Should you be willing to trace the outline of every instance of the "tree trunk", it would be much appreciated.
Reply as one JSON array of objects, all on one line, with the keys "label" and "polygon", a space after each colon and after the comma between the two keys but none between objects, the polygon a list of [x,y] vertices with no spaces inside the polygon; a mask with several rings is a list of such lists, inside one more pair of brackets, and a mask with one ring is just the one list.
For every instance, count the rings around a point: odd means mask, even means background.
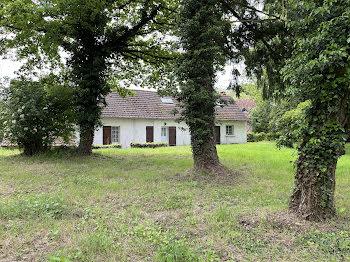
[{"label": "tree trunk", "polygon": [[217,152],[216,146],[216,142],[214,134],[214,127],[213,130],[213,135],[205,141],[203,143],[199,143],[195,140],[193,135],[191,136],[192,152],[193,150],[194,167],[195,171],[199,172],[204,171],[210,173],[222,173],[225,168],[220,162]]},{"label": "tree trunk", "polygon": [[48,148],[47,146],[43,144],[42,140],[38,140],[34,141],[28,141],[30,142],[22,145],[23,150],[23,154],[27,156],[31,156],[36,155],[40,153],[44,152],[49,149]]},{"label": "tree trunk", "polygon": [[80,131],[80,139],[78,151],[80,155],[90,155],[92,152],[92,147],[94,136],[94,130],[90,128],[81,128]]},{"label": "tree trunk", "polygon": [[[296,163],[297,167],[295,178],[295,188],[289,202],[289,209],[305,220],[318,221],[323,220],[335,216],[336,212],[334,203],[335,181],[335,174],[337,163],[337,159],[334,160],[332,164],[328,166],[328,171],[320,173],[320,172],[312,168],[305,166],[308,162],[306,159],[300,156]],[[318,160],[322,162],[322,159]]]}]

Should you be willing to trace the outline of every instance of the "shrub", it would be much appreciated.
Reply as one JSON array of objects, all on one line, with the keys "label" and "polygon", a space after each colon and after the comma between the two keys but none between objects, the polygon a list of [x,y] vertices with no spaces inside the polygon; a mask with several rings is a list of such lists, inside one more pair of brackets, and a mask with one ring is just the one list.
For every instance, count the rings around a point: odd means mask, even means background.
[{"label": "shrub", "polygon": [[121,146],[122,145],[115,143],[114,144],[106,145],[93,145],[92,148],[95,149],[102,149],[115,148],[119,148],[120,150]]},{"label": "shrub", "polygon": [[163,147],[167,147],[168,145],[168,143],[164,142],[161,142],[157,143],[132,143],[129,145],[133,148],[152,148]]},{"label": "shrub", "polygon": [[262,133],[248,133],[247,136],[247,141],[250,142],[257,142],[262,141],[266,139],[266,133],[260,132]]},{"label": "shrub", "polygon": [[259,133],[248,133],[247,136],[247,141],[250,142],[257,142],[265,140],[270,141],[277,140],[281,135],[281,133],[266,133],[263,132]]},{"label": "shrub", "polygon": [[281,133],[279,132],[275,133],[267,133],[266,136],[266,140],[271,141],[273,141],[279,139],[279,138],[281,135]]},{"label": "shrub", "polygon": [[65,143],[69,143],[74,131],[73,124],[73,108],[71,100],[71,92],[68,87],[56,85],[51,83],[46,79],[38,82],[23,80],[22,81],[16,80],[12,81],[9,87],[5,89],[5,97],[3,101],[4,107],[1,117],[4,127],[4,138],[13,144],[17,144],[19,148],[24,150],[24,154],[29,155],[37,154],[49,148],[55,139],[62,138]]}]

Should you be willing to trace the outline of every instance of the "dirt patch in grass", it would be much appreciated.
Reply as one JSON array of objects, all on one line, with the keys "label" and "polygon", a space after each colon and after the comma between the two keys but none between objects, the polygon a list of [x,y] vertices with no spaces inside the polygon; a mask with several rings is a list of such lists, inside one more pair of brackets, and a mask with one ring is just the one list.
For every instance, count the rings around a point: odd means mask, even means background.
[{"label": "dirt patch in grass", "polygon": [[40,261],[40,258],[53,251],[55,247],[54,242],[48,238],[46,233],[42,233],[35,236],[30,239],[17,238],[18,243],[17,244],[20,248],[16,250],[13,247],[11,241],[4,241],[2,248],[4,250],[8,250],[1,255],[0,253],[0,259],[2,262],[25,261]]},{"label": "dirt patch in grass", "polygon": [[245,228],[246,230],[250,230],[258,227],[263,224],[266,226],[270,227],[274,230],[286,230],[298,233],[310,232],[316,229],[321,232],[335,232],[341,230],[345,230],[349,229],[350,218],[337,217],[331,220],[323,221],[317,223],[304,220],[300,218],[293,213],[287,210],[282,210],[284,211],[280,211],[267,214],[258,214],[244,217],[240,217],[238,222],[240,226]]}]

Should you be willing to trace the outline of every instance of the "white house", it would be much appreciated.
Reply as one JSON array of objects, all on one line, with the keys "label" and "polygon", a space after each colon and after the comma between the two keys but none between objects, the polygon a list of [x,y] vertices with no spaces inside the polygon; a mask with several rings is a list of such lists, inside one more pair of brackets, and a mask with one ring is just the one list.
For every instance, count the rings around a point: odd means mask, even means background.
[{"label": "white house", "polygon": [[[103,126],[95,131],[94,141],[94,145],[103,145],[115,143],[121,144],[123,148],[128,148],[132,142],[137,142],[141,143],[150,142],[168,142],[170,146],[183,145],[190,145],[190,133],[187,125],[183,122],[179,123],[175,121],[178,117],[172,113],[178,103],[171,98],[160,98],[155,91],[134,90],[135,96],[120,97],[117,93],[112,93],[106,97],[107,106],[103,109],[102,116],[102,122]],[[246,143],[247,139],[246,125],[248,120],[245,114],[241,111],[237,105],[229,103],[228,105],[216,107],[216,125],[215,130],[217,144]],[[224,99],[232,99],[228,96],[224,96]]]}]

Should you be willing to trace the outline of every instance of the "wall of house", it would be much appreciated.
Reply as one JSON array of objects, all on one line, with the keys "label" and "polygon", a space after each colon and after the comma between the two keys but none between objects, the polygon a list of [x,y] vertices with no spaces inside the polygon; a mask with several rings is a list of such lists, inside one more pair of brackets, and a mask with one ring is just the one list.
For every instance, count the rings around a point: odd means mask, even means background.
[{"label": "wall of house", "polygon": [[[154,126],[154,142],[162,142],[161,131],[162,127],[176,126],[176,145],[190,145],[190,134],[187,125],[184,123],[178,123],[173,120],[152,120],[130,119],[102,118],[102,122],[103,126],[120,126],[120,143],[124,149],[130,147],[130,143],[135,142],[146,143],[146,126]],[[231,122],[224,121],[216,124],[221,126],[220,130],[221,136],[221,144],[240,143],[246,143],[247,139],[246,134],[246,122],[229,121]],[[94,141],[94,145],[103,145],[103,131],[102,127],[95,131]],[[234,125],[234,132],[233,136],[226,136],[226,125]],[[168,130],[167,131],[167,135],[169,135]]]},{"label": "wall of house", "polygon": [[[242,144],[247,142],[247,122],[243,121],[220,121],[216,123],[216,126],[220,126],[220,140],[221,144]],[[228,125],[232,125],[233,127],[233,134],[232,136],[226,135],[226,126]]]}]

